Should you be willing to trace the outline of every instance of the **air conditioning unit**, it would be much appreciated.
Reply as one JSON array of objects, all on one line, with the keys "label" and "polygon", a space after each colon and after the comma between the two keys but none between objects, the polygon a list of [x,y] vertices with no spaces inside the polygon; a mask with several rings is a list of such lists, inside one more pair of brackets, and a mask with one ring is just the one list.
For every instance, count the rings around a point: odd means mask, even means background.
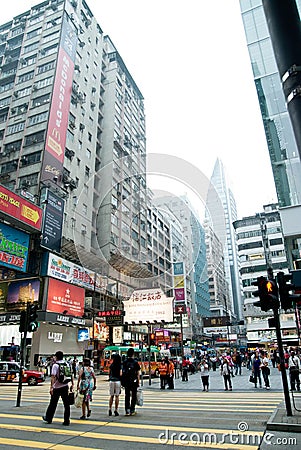
[{"label": "air conditioning unit", "polygon": [[35,83],[32,87],[33,92],[37,91],[38,89],[38,87]]},{"label": "air conditioning unit", "polygon": [[85,42],[81,41],[80,40],[79,45],[82,49],[85,45]]}]

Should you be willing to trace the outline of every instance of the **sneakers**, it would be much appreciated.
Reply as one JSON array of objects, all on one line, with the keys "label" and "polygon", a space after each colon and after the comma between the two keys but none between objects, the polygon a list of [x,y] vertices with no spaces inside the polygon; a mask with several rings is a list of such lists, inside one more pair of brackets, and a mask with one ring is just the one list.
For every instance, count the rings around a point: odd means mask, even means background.
[{"label": "sneakers", "polygon": [[137,414],[136,411],[134,411],[130,413],[130,416],[133,416]]},{"label": "sneakers", "polygon": [[109,416],[112,416],[112,410],[109,410]]},{"label": "sneakers", "polygon": [[114,414],[115,416],[119,416],[118,410],[117,412],[115,409]]},{"label": "sneakers", "polygon": [[270,387],[268,386],[265,388],[268,390],[270,390]]},{"label": "sneakers", "polygon": [[53,421],[47,420],[46,416],[42,416],[42,418],[43,422],[47,424],[51,424],[52,422]]},{"label": "sneakers", "polygon": [[127,410],[125,415],[128,416],[130,416],[130,411]]}]

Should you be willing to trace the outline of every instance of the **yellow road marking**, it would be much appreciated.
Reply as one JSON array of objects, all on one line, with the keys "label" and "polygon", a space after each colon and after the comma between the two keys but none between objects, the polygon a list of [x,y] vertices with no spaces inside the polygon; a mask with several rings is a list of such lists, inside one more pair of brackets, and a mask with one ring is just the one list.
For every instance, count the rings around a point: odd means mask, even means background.
[{"label": "yellow road marking", "polygon": [[[141,429],[156,430],[163,431],[167,429],[171,431],[188,432],[226,434],[231,432],[231,430],[227,429],[198,428],[181,426],[157,425],[151,425],[131,423],[109,422],[103,421],[89,420],[88,424],[90,425],[105,426],[117,428],[130,428]],[[31,425],[0,424],[0,428],[5,428],[38,432],[48,432],[73,436],[86,435],[87,433],[82,430],[73,430],[69,428],[68,429],[54,428],[48,426],[44,427],[38,427]],[[37,420],[38,416],[24,416],[8,415],[1,414],[2,417],[13,418],[26,418],[32,420]],[[249,431],[248,429],[247,435],[263,435],[263,431]],[[80,420],[72,420],[72,424],[83,424],[84,422]],[[235,434],[240,435],[246,434],[244,431],[235,430]]]},{"label": "yellow road marking", "polygon": [[[36,448],[43,449],[51,448],[51,450],[95,450],[95,448],[83,447],[75,446],[71,446],[64,444],[54,444],[51,442],[41,442],[25,440],[19,441],[15,439],[4,438],[0,438],[0,444],[3,445],[7,445],[23,447],[27,447],[32,449]],[[98,448],[97,450],[103,450],[99,448]]]}]

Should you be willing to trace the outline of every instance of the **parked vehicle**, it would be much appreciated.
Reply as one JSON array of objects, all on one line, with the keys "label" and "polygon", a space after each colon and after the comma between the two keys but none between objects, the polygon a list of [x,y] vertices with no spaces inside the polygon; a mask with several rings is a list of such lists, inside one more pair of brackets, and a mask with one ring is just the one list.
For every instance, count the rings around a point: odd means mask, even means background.
[{"label": "parked vehicle", "polygon": [[[19,380],[20,366],[17,362],[11,361],[0,361],[0,382],[18,382]],[[29,370],[23,369],[22,374],[22,383],[26,383],[30,386],[33,386],[45,381],[45,374],[41,372],[34,370]]]}]

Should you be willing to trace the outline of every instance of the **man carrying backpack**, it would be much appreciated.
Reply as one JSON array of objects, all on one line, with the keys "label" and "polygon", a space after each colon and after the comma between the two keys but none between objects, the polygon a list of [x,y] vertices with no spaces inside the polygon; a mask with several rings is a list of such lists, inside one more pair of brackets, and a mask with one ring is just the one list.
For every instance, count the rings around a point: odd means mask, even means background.
[{"label": "man carrying backpack", "polygon": [[137,397],[137,388],[139,387],[140,375],[140,366],[138,362],[133,358],[134,354],[134,350],[132,347],[127,350],[127,358],[124,360],[122,370],[122,385],[125,390],[125,406],[126,416],[131,416],[136,414],[135,409]]},{"label": "man carrying backpack", "polygon": [[64,420],[63,425],[68,426],[70,425],[70,405],[68,396],[69,390],[69,384],[71,381],[71,391],[73,391],[74,384],[73,383],[73,378],[71,369],[67,362],[63,360],[63,352],[58,350],[55,354],[55,361],[52,367],[50,393],[51,397],[50,402],[45,415],[42,418],[45,423],[51,424],[55,413],[59,398],[61,397],[64,405]]}]

